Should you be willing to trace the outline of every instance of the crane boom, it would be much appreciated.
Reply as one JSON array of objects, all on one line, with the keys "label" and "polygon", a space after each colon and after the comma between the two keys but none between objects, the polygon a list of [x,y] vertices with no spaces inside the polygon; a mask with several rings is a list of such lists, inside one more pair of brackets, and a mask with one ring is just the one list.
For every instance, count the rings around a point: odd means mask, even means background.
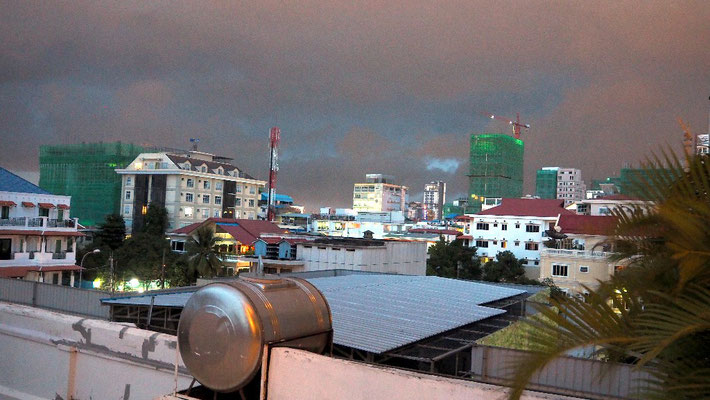
[{"label": "crane boom", "polygon": [[482,114],[492,119],[495,119],[507,122],[511,125],[513,129],[513,133],[516,139],[520,139],[521,128],[529,129],[530,125],[525,123],[521,123],[519,113],[516,113],[516,118],[515,120],[505,117],[499,115],[495,115],[487,112]]}]

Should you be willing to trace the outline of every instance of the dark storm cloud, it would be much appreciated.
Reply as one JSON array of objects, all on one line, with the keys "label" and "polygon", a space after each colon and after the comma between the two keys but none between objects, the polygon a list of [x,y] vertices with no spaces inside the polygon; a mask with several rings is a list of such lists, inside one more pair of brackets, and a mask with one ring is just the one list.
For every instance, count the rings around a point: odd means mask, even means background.
[{"label": "dark storm cloud", "polygon": [[468,135],[473,132],[508,130],[508,126],[485,119],[484,110],[513,117],[517,111],[533,126],[526,139],[526,192],[533,192],[535,169],[548,164],[581,168],[586,179],[613,174],[625,162],[636,162],[665,143],[677,146],[681,136],[675,117],[687,119],[698,132],[705,130],[707,99],[710,92],[710,10],[708,2],[522,2],[476,1],[424,2],[346,1],[180,2],[164,1],[80,2],[0,2],[0,164],[15,170],[37,170],[38,145],[103,140],[117,140],[186,148],[190,137],[201,137],[201,149],[235,157],[235,163],[263,180],[267,174],[267,131],[277,123],[283,132],[279,191],[289,193],[312,210],[319,205],[349,206],[353,183],[371,171],[391,174],[410,187],[414,201],[427,180],[447,180],[450,198],[467,190]]}]

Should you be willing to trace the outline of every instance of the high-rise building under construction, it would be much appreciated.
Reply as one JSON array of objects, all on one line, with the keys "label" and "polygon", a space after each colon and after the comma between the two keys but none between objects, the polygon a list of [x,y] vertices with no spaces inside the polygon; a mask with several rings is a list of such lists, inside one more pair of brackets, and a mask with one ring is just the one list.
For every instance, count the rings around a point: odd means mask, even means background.
[{"label": "high-rise building under construction", "polygon": [[483,205],[501,198],[510,198],[521,197],[523,192],[523,168],[524,142],[507,134],[485,133],[471,135],[469,182],[469,204],[474,212],[479,211]]},{"label": "high-rise building under construction", "polygon": [[72,196],[70,213],[71,217],[78,217],[81,224],[85,226],[95,226],[102,223],[106,215],[119,212],[121,189],[121,178],[116,172],[116,168],[124,168],[134,160],[137,155],[144,151],[142,147],[126,143],[115,142],[111,143],[89,143],[47,146],[40,146],[40,176],[39,187],[55,194]]}]

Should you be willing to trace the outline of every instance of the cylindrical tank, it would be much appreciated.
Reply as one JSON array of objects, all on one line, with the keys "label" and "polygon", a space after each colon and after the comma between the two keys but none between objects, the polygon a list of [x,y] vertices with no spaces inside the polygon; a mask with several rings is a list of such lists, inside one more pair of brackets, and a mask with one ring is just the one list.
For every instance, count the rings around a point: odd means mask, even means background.
[{"label": "cylindrical tank", "polygon": [[233,281],[214,283],[205,286],[194,293],[185,305],[180,318],[177,333],[181,357],[190,372],[202,385],[219,392],[233,392],[243,387],[252,380],[261,367],[263,349],[266,344],[301,348],[321,354],[329,345],[332,338],[332,321],[328,303],[317,288],[305,280],[297,278],[241,278]]}]

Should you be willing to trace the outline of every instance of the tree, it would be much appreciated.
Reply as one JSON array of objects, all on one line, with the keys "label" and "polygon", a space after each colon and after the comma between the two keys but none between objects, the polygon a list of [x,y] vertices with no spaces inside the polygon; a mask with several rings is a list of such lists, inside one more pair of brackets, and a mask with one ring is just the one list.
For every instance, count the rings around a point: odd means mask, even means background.
[{"label": "tree", "polygon": [[518,260],[511,251],[504,251],[497,254],[494,260],[491,260],[486,263],[483,268],[484,272],[483,280],[494,282],[519,282],[524,279],[525,271],[522,260]]},{"label": "tree", "polygon": [[112,250],[116,250],[122,245],[126,235],[126,231],[125,222],[122,216],[117,214],[111,214],[106,216],[103,224],[101,225],[96,237],[99,247],[106,246]]},{"label": "tree", "polygon": [[450,278],[471,279],[469,280],[480,279],[481,275],[480,260],[477,256],[475,247],[466,247],[459,239],[449,243],[442,238],[435,244],[429,248],[429,258],[427,261],[427,275],[433,275]]},{"label": "tree", "polygon": [[620,221],[613,242],[617,259],[624,258],[631,263],[597,288],[584,288],[590,293],[586,299],[568,298],[551,298],[550,302],[556,309],[538,308],[548,320],[530,321],[535,330],[533,337],[537,349],[518,365],[511,398],[518,398],[532,375],[549,362],[573,349],[594,346],[599,356],[605,359],[632,363],[639,367],[647,367],[652,377],[652,385],[644,395],[648,398],[681,399],[710,398],[710,354],[706,348],[710,337],[710,213],[710,161],[707,156],[686,155],[685,166],[674,155],[663,152],[661,157],[654,157],[647,162],[647,173],[640,179],[635,191],[655,204],[650,207],[641,206],[613,211]]},{"label": "tree", "polygon": [[115,253],[115,269],[118,281],[136,278],[144,282],[162,279],[166,273],[163,269],[173,264],[177,258],[171,250],[169,241],[164,234],[168,225],[167,212],[165,208],[159,205],[150,204],[145,217],[145,223],[140,232],[134,232],[129,239],[125,240],[122,246]]},{"label": "tree", "polygon": [[188,240],[187,245],[188,275],[196,278],[197,276],[208,277],[216,276],[221,270],[222,264],[215,249],[216,243],[216,238],[213,230],[206,226],[203,226],[195,231],[195,235]]},{"label": "tree", "polygon": [[148,234],[158,236],[164,236],[165,233],[168,227],[168,214],[166,209],[162,206],[154,204],[150,204],[146,213],[144,221],[145,221],[142,231]]}]

